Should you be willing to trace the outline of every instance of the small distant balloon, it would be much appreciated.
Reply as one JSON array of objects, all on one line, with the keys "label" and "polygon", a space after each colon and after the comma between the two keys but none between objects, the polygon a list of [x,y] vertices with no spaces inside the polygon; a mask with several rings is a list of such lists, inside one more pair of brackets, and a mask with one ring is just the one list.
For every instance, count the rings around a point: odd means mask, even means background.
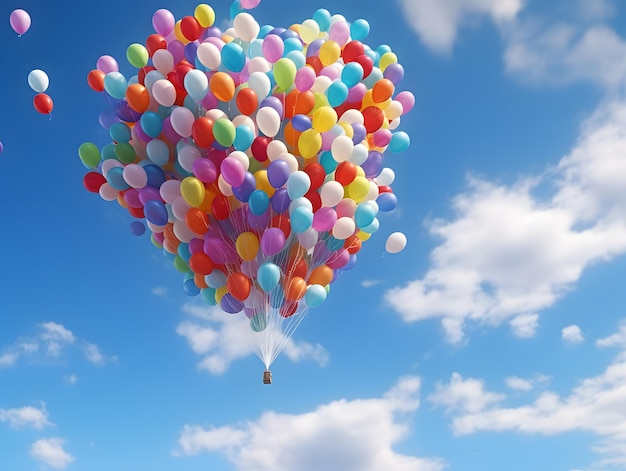
[{"label": "small distant balloon", "polygon": [[386,241],[385,248],[388,253],[397,253],[403,250],[407,243],[407,239],[405,235],[401,232],[395,232],[390,234]]},{"label": "small distant balloon", "polygon": [[15,9],[10,15],[10,24],[13,30],[20,36],[28,31],[31,25],[31,18],[29,14],[25,10],[21,9]]},{"label": "small distant balloon", "polygon": [[145,233],[146,228],[144,224],[140,221],[133,221],[130,225],[130,231],[132,235],[136,236],[140,236]]},{"label": "small distant balloon", "polygon": [[0,155],[3,151],[3,144],[0,140]]},{"label": "small distant balloon", "polygon": [[28,81],[29,85],[35,92],[40,93],[45,92],[49,85],[49,78],[47,74],[42,70],[38,69],[34,69],[29,73],[28,77]]}]

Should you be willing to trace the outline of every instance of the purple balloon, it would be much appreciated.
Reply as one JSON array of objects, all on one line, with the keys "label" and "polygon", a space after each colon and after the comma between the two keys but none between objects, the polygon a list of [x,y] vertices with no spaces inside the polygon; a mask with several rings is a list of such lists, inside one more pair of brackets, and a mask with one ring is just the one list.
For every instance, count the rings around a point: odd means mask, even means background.
[{"label": "purple balloon", "polygon": [[181,41],[175,39],[168,43],[167,49],[172,55],[174,59],[175,64],[179,62],[184,58],[184,54],[185,46]]},{"label": "purple balloon", "polygon": [[162,133],[170,143],[175,144],[183,138],[174,130],[174,129],[171,123],[170,117],[169,116],[163,119],[162,126]]},{"label": "purple balloon", "polygon": [[279,214],[284,213],[288,209],[291,202],[287,189],[281,188],[276,190],[274,194],[270,199],[270,203],[274,211]]},{"label": "purple balloon", "polygon": [[207,183],[214,182],[217,178],[217,170],[213,162],[207,158],[198,158],[193,162],[192,167],[193,174],[201,181]]},{"label": "purple balloon", "polygon": [[272,108],[277,111],[282,120],[284,112],[283,102],[276,96],[271,95],[265,98],[260,102],[259,108],[263,107],[268,106]]},{"label": "purple balloon", "polygon": [[142,113],[137,112],[132,109],[125,100],[121,100],[116,104],[115,109],[116,114],[122,121],[129,122],[137,122],[141,117]]},{"label": "purple balloon", "polygon": [[99,115],[99,122],[102,127],[107,130],[115,123],[120,121],[115,112],[111,109],[107,109],[102,111]]},{"label": "purple balloon", "polygon": [[189,250],[192,255],[196,253],[204,252],[204,245],[205,241],[202,239],[193,237],[189,242],[188,246]]},{"label": "purple balloon", "polygon": [[144,234],[146,229],[144,224],[140,221],[132,221],[130,225],[130,231],[132,235],[137,236]]},{"label": "purple balloon", "polygon": [[237,299],[230,293],[226,293],[222,298],[220,303],[220,307],[227,313],[231,314],[235,314],[241,312],[244,308],[243,302]]},{"label": "purple balloon", "polygon": [[260,244],[262,250],[265,256],[270,256],[274,255],[278,253],[284,248],[285,244],[285,235],[283,231],[279,228],[275,227],[270,227],[262,234]]},{"label": "purple balloon", "polygon": [[252,193],[256,188],[256,180],[254,176],[250,171],[245,171],[243,182],[237,187],[233,187],[233,195],[240,201],[245,203],[249,200]]},{"label": "purple balloon", "polygon": [[199,45],[197,41],[193,41],[185,45],[184,50],[184,56],[186,60],[193,64],[195,63],[197,50]]},{"label": "purple balloon", "polygon": [[0,155],[3,151],[3,144],[4,143],[0,142]]},{"label": "purple balloon", "polygon": [[367,178],[373,178],[379,175],[382,170],[383,166],[383,154],[377,151],[370,151],[367,159],[362,165],[363,170],[364,170]]},{"label": "purple balloon", "polygon": [[360,143],[364,140],[367,135],[367,131],[364,125],[360,123],[353,123],[352,125],[353,131],[353,135],[352,139],[354,144],[356,144]]},{"label": "purple balloon", "polygon": [[155,31],[162,36],[166,36],[173,31],[175,24],[175,17],[169,10],[165,9],[158,9],[153,15],[152,20],[152,24]]},{"label": "purple balloon", "polygon": [[276,159],[270,163],[267,169],[267,177],[270,184],[275,188],[280,188],[286,183],[288,178],[290,174],[290,169],[289,164],[285,161],[280,159]]},{"label": "purple balloon", "polygon": [[238,256],[234,247],[229,246],[225,240],[216,235],[206,235],[204,241],[204,251],[215,263],[220,264],[227,263],[237,258]]},{"label": "purple balloon", "polygon": [[247,219],[248,223],[252,229],[259,230],[267,228],[269,224],[270,219],[269,210],[260,215],[256,215],[250,211],[247,214]]},{"label": "purple balloon", "polygon": [[383,74],[383,77],[389,79],[394,85],[398,85],[399,82],[403,79],[404,75],[404,69],[401,64],[396,62],[397,63],[392,63],[387,66]]},{"label": "purple balloon", "polygon": [[104,55],[99,57],[96,64],[96,68],[106,74],[112,72],[119,72],[119,66],[115,58],[109,55]]},{"label": "purple balloon", "polygon": [[138,191],[139,197],[140,202],[144,205],[150,200],[154,200],[163,201],[159,189],[153,186],[145,186]]}]

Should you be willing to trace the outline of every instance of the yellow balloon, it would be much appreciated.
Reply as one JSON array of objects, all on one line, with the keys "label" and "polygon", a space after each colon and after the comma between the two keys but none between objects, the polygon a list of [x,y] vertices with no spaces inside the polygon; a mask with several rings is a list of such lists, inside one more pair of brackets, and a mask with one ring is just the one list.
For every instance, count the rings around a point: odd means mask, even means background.
[{"label": "yellow balloon", "polygon": [[215,299],[218,305],[219,304],[220,304],[223,297],[228,293],[228,289],[227,285],[224,285],[216,289],[215,295]]},{"label": "yellow balloon", "polygon": [[203,28],[207,28],[213,25],[215,20],[215,13],[212,7],[206,4],[199,4],[194,11],[194,16],[199,23]]},{"label": "yellow balloon", "polygon": [[354,128],[349,124],[345,122],[338,122],[338,124],[344,131],[345,135],[351,138],[353,138],[354,134]]},{"label": "yellow balloon", "polygon": [[363,201],[368,194],[370,189],[369,180],[362,176],[357,176],[348,186],[348,190],[350,197],[356,201],[357,203]]},{"label": "yellow balloon", "polygon": [[312,122],[312,127],[319,132],[326,132],[330,130],[337,123],[338,117],[336,112],[333,107],[327,106],[322,106],[317,110],[313,113]]},{"label": "yellow balloon", "polygon": [[362,242],[366,241],[370,238],[372,234],[371,233],[367,233],[361,230],[359,230],[356,235]]},{"label": "yellow balloon", "polygon": [[322,142],[322,138],[320,133],[314,129],[306,129],[300,136],[298,140],[298,149],[301,155],[304,159],[308,159],[316,156],[321,148]]},{"label": "yellow balloon", "polygon": [[236,244],[236,248],[237,252],[241,258],[245,261],[249,261],[255,259],[259,248],[259,239],[254,233],[250,232],[243,232],[237,237]]},{"label": "yellow balloon", "polygon": [[328,106],[330,105],[326,96],[325,93],[319,92],[314,92],[314,101],[313,112],[324,106]]},{"label": "yellow balloon", "polygon": [[254,175],[256,182],[256,188],[264,191],[269,197],[273,196],[275,189],[270,183],[268,178],[266,169],[261,169],[254,173]]},{"label": "yellow balloon", "polygon": [[381,56],[379,62],[379,66],[380,70],[384,72],[385,70],[390,64],[399,62],[398,61],[398,59],[395,53],[388,51]]},{"label": "yellow balloon", "polygon": [[184,36],[181,29],[181,24],[182,20],[178,20],[175,24],[174,31],[176,39],[183,43],[183,44],[187,44],[191,42],[191,41]]},{"label": "yellow balloon", "polygon": [[181,195],[188,204],[193,207],[200,207],[203,202],[205,195],[205,186],[200,180],[193,176],[189,176],[182,180],[180,186]]},{"label": "yellow balloon", "polygon": [[319,52],[319,56],[321,63],[322,61],[323,66],[327,66],[336,62],[339,58],[341,54],[341,49],[340,45],[336,42],[332,40],[326,40],[320,48]]}]

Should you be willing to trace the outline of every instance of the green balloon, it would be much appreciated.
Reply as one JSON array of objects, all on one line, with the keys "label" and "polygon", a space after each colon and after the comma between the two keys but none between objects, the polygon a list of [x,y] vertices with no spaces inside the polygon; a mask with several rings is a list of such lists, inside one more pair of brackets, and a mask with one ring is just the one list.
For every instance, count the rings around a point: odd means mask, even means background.
[{"label": "green balloon", "polygon": [[147,49],[143,45],[138,43],[134,43],[129,46],[126,51],[126,55],[128,60],[131,65],[139,69],[146,66],[148,62],[149,58],[149,54]]},{"label": "green balloon", "polygon": [[133,147],[128,143],[119,143],[115,145],[115,153],[119,161],[126,164],[134,163],[136,156],[135,151]]},{"label": "green balloon", "polygon": [[295,78],[297,70],[296,66],[292,60],[288,58],[281,58],[274,64],[273,68],[274,78],[277,84],[281,89],[286,90],[293,85]]},{"label": "green balloon", "polygon": [[88,168],[92,168],[97,167],[100,162],[100,149],[94,143],[90,142],[83,142],[78,149],[78,155],[82,161],[84,166]]},{"label": "green balloon", "polygon": [[236,128],[230,120],[226,118],[220,118],[215,121],[212,129],[215,140],[221,145],[225,147],[230,147],[234,142],[236,135]]},{"label": "green balloon", "polygon": [[175,256],[173,263],[175,268],[179,271],[183,273],[186,273],[190,271],[190,268],[184,260],[178,255]]}]

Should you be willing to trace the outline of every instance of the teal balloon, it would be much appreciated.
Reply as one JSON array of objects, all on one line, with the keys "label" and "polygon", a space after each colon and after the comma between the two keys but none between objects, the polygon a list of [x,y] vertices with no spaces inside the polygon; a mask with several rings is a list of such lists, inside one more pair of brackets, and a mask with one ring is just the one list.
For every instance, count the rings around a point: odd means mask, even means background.
[{"label": "teal balloon", "polygon": [[191,255],[189,248],[189,244],[187,243],[181,242],[178,247],[178,251],[177,249],[178,254],[184,261],[189,262]]},{"label": "teal balloon", "polygon": [[224,45],[221,51],[221,60],[223,65],[229,70],[234,72],[238,72],[242,71],[245,65],[246,61],[246,55],[244,49],[239,45],[233,42],[231,42]]},{"label": "teal balloon", "polygon": [[344,82],[340,81],[333,81],[327,89],[326,94],[330,106],[335,107],[342,105],[346,100],[348,96],[349,92],[348,86]]},{"label": "teal balloon", "polygon": [[233,142],[233,146],[236,150],[245,151],[250,148],[253,142],[255,137],[254,132],[250,127],[245,125],[241,125],[236,127],[235,132],[235,137]]},{"label": "teal balloon", "polygon": [[390,141],[387,148],[390,152],[394,153],[398,153],[407,150],[410,144],[410,137],[406,132],[402,131],[398,131],[393,133]]},{"label": "teal balloon", "polygon": [[154,112],[147,111],[142,114],[140,121],[140,125],[142,130],[150,137],[154,138],[158,137],[161,133],[162,129],[162,118],[158,114]]},{"label": "teal balloon", "polygon": [[262,190],[254,190],[251,194],[248,201],[249,208],[252,213],[257,216],[264,214],[267,210],[269,206],[270,201],[268,195]]},{"label": "teal balloon", "polygon": [[262,332],[266,328],[268,323],[267,316],[261,313],[260,314],[254,315],[250,320],[250,325],[251,329],[255,332]]},{"label": "teal balloon", "polygon": [[324,151],[320,156],[320,163],[324,169],[327,175],[335,171],[336,167],[337,167],[338,163],[332,155],[331,151]]},{"label": "teal balloon", "polygon": [[329,11],[325,9],[317,9],[313,15],[313,19],[317,22],[320,28],[320,31],[327,31],[331,24],[331,15]]},{"label": "teal balloon", "polygon": [[358,227],[366,227],[373,223],[373,222],[376,217],[376,211],[371,205],[367,204],[359,204],[355,210],[354,219]]},{"label": "teal balloon", "polygon": [[210,305],[213,306],[217,304],[215,297],[216,290],[214,288],[208,287],[201,290],[201,295],[205,302]]},{"label": "teal balloon", "polygon": [[127,124],[123,122],[117,122],[113,123],[109,129],[109,134],[112,140],[118,142],[124,142],[126,143],[130,141],[131,137],[131,131]]},{"label": "teal balloon", "polygon": [[296,69],[298,69],[298,70],[306,65],[306,57],[301,50],[293,50],[284,55],[286,56],[285,57],[289,59],[296,65]]},{"label": "teal balloon", "polygon": [[320,305],[326,300],[327,296],[327,292],[325,288],[321,285],[317,284],[313,284],[308,287],[305,294],[304,298],[306,303],[309,307],[315,307]]},{"label": "teal balloon", "polygon": [[102,160],[114,159],[118,159],[115,151],[115,144],[113,143],[109,143],[104,146],[101,151]]},{"label": "teal balloon", "polygon": [[110,72],[104,76],[104,87],[106,92],[112,97],[117,99],[121,99],[125,98],[126,91],[128,84],[127,80],[124,75],[119,72]]},{"label": "teal balloon", "polygon": [[124,168],[117,166],[108,170],[106,174],[106,179],[110,186],[117,190],[123,191],[131,187],[126,183],[126,182],[123,176],[123,172]]},{"label": "teal balloon", "polygon": [[353,40],[358,40],[360,41],[366,38],[370,32],[370,26],[368,22],[364,19],[358,19],[350,24],[350,35]]},{"label": "teal balloon", "polygon": [[311,209],[305,206],[299,206],[291,212],[290,217],[291,226],[294,233],[298,234],[304,232],[309,229],[312,225],[313,219],[313,213]]},{"label": "teal balloon", "polygon": [[344,66],[341,73],[341,81],[349,88],[353,87],[360,82],[363,78],[364,71],[362,66],[357,62],[350,62]]},{"label": "teal balloon", "polygon": [[270,262],[267,262],[261,265],[260,265],[257,271],[257,280],[261,289],[265,292],[269,292],[275,288],[278,284],[280,282],[281,272],[280,268],[275,264]]}]

